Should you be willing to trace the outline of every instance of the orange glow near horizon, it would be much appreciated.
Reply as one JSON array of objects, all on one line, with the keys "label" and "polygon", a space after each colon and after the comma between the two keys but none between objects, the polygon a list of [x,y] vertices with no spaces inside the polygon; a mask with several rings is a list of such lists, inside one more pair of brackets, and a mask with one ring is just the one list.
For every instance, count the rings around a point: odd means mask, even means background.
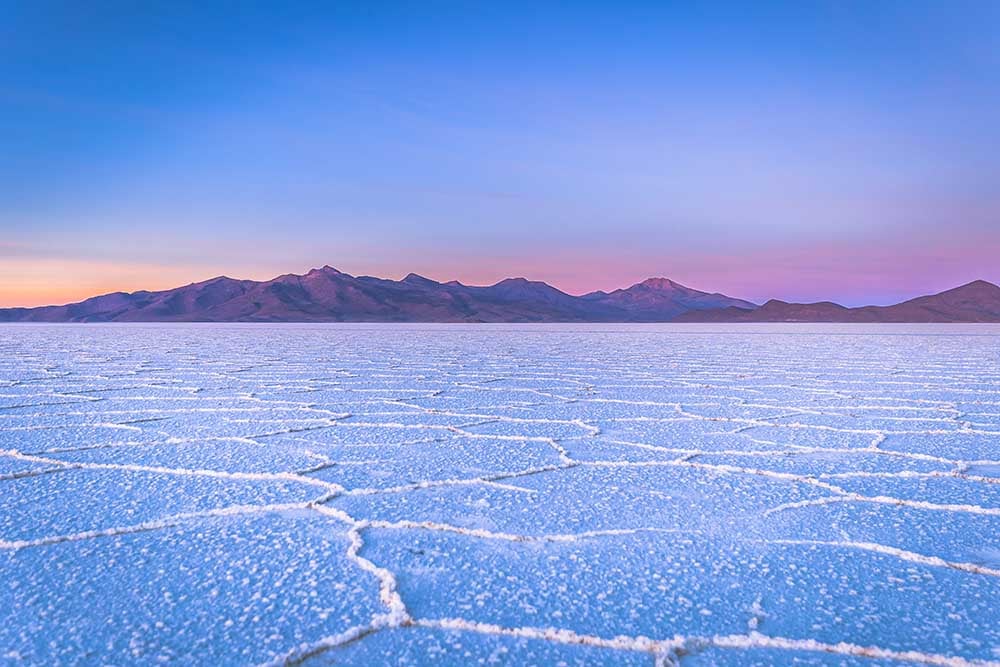
[{"label": "orange glow near horizon", "polygon": [[[688,253],[670,258],[634,254],[604,255],[585,251],[567,252],[556,258],[543,254],[496,254],[471,264],[467,259],[430,252],[380,255],[356,251],[347,262],[316,260],[326,252],[259,263],[236,257],[217,258],[221,261],[174,263],[114,262],[106,259],[47,257],[36,254],[0,256],[0,307],[31,307],[69,304],[106,293],[167,290],[219,276],[264,281],[286,273],[300,274],[327,264],[354,276],[366,275],[399,280],[411,271],[440,282],[457,280],[467,285],[490,285],[510,276],[542,281],[574,296],[593,291],[626,288],[649,277],[666,277],[695,289],[720,293],[761,303],[770,298],[798,301],[832,300],[845,305],[885,304],[948,289],[976,279],[998,281],[993,269],[998,246],[987,237],[975,245],[967,240],[949,245],[935,243],[898,253],[875,246],[859,252],[831,244],[802,248],[769,248],[733,255]],[[854,270],[844,271],[841,257],[851,256]]]},{"label": "orange glow near horizon", "polygon": [[191,278],[201,272],[190,266],[164,266],[80,260],[25,258],[8,258],[0,262],[0,307],[31,307],[72,303],[98,295],[121,291],[156,290],[169,289],[211,276],[206,275],[201,278]]},{"label": "orange glow near horizon", "polygon": [[[4,258],[0,265],[0,308],[63,305],[114,292],[155,291],[170,289],[224,275],[238,279],[269,280],[285,273],[304,273],[321,265],[285,269],[244,266],[221,270],[192,265],[154,265],[78,260],[27,258]],[[508,277],[522,276],[531,279],[553,282],[558,287],[571,281],[560,280],[542,267],[535,271],[528,267],[505,274],[500,267],[478,267],[472,271],[462,271],[457,267],[447,266],[431,271],[414,268],[416,272],[442,282],[456,279],[468,285],[489,285]],[[342,265],[334,267],[354,275],[369,275],[397,279],[406,275],[388,267],[365,271]]]}]

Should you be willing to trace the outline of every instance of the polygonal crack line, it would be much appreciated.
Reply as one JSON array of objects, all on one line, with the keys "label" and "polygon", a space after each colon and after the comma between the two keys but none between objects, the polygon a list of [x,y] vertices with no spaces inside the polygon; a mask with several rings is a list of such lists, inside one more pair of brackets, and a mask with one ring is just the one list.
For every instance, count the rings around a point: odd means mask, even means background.
[{"label": "polygonal crack line", "polygon": [[989,576],[1000,577],[1000,569],[987,567],[974,563],[951,561],[935,556],[929,556],[879,543],[848,540],[834,541],[795,539],[773,539],[757,541],[763,544],[769,544],[803,546],[813,546],[862,550],[886,555],[902,561],[915,563],[927,566],[948,568],[963,572]]},{"label": "polygonal crack line", "polygon": [[[192,523],[206,518],[263,514],[302,509],[310,509],[348,524],[355,534],[350,538],[359,540],[354,546],[352,561],[362,546],[360,531],[367,528],[394,530],[419,530],[459,534],[474,538],[518,542],[569,542],[606,536],[630,535],[644,533],[683,534],[701,534],[697,529],[674,529],[647,527],[585,531],[580,533],[531,535],[506,533],[468,528],[437,522],[405,520],[392,521],[378,520],[358,520],[343,511],[324,504],[340,495],[332,492],[311,501],[257,505],[237,505],[190,513],[183,513],[128,526],[114,527],[20,541],[0,541],[0,548],[15,550],[64,542],[153,531]],[[954,562],[877,543],[846,540],[839,541],[774,539],[748,541],[766,544],[817,546],[865,550],[924,565],[949,568],[964,572],[992,576],[1000,576],[1000,570],[972,563]]]},{"label": "polygonal crack line", "polygon": [[0,455],[28,462],[41,463],[68,470],[113,470],[182,476],[217,478],[250,481],[280,481],[298,483],[322,488],[329,492],[343,492],[345,487],[334,483],[292,473],[273,472],[236,472],[201,469],[175,468],[159,466],[84,462],[68,462],[41,456],[25,454],[16,450],[2,449]]},{"label": "polygonal crack line", "polygon": [[844,492],[844,494],[805,500],[782,504],[764,511],[762,516],[766,517],[776,513],[811,506],[839,503],[867,503],[900,506],[933,511],[964,513],[993,516],[1000,516],[1000,508],[995,508],[966,504],[943,504],[897,498],[890,496],[866,496],[852,492]]},{"label": "polygonal crack line", "polygon": [[[741,420],[721,418],[711,418],[698,415],[691,415],[693,418],[705,421],[730,421],[740,423]],[[362,630],[367,627],[375,627],[376,631],[380,627],[378,624],[383,622],[383,620],[389,615],[376,615],[374,623],[373,621],[373,626],[362,626]],[[903,502],[898,499],[883,497],[882,501],[890,502],[893,504],[899,504]],[[765,421],[757,421],[756,424],[758,425],[777,426],[787,426],[783,424],[775,424],[769,423]],[[858,430],[850,429],[838,429],[834,427],[828,427],[828,429],[823,429],[819,426],[820,430],[837,430],[846,431],[861,432]],[[513,629],[506,629],[513,633],[519,633],[529,631],[532,629],[521,629],[515,628]],[[694,645],[698,644],[700,642],[704,642],[705,640],[695,638],[685,641]],[[451,619],[456,623],[454,624],[470,623],[461,619]],[[680,647],[679,652],[664,654],[660,655],[666,655],[675,654],[683,651],[685,647]],[[952,662],[942,663],[933,662],[928,664],[958,664]],[[810,428],[810,425],[794,425],[797,427],[806,428]],[[355,551],[355,556],[358,556],[357,551],[360,550],[361,545],[359,543]],[[360,527],[357,531],[357,536],[360,541]],[[762,638],[769,641],[778,641],[771,638]],[[951,511],[951,506],[942,506],[950,511]],[[427,621],[426,624],[431,624],[436,623],[435,621]],[[542,392],[531,390],[528,391],[534,391],[534,393],[542,394]],[[738,639],[745,636],[739,635],[734,637]],[[464,483],[464,481],[458,479],[457,483]],[[554,632],[558,633],[562,633],[562,631],[555,630]],[[836,545],[832,544],[829,546],[844,546],[842,545]],[[863,497],[859,497],[859,499],[868,500]],[[844,501],[850,500],[852,501],[856,499],[851,498]],[[371,561],[367,561],[367,559],[363,559],[366,561],[371,565]],[[723,646],[728,648],[732,648],[734,646]],[[445,619],[442,623],[447,622],[449,619]],[[352,545],[356,544],[352,539]],[[825,650],[827,649],[821,648],[818,650]],[[930,656],[933,658],[941,656]],[[750,428],[754,428],[754,425],[751,425]],[[941,431],[944,432],[954,432],[952,431]],[[578,464],[577,462],[573,462],[574,465]],[[726,641],[723,641],[722,644],[726,644]],[[864,647],[859,647],[863,650],[865,650]],[[982,431],[985,433],[990,433],[987,431]],[[475,480],[470,480],[471,482],[475,482]],[[462,628],[467,630],[469,628]],[[873,445],[877,446],[874,442]],[[744,470],[739,472],[745,472]],[[525,474],[531,474],[530,472]],[[386,569],[385,572],[389,572]],[[727,638],[721,638],[724,640]],[[731,644],[735,642],[729,642]],[[372,564],[373,568],[375,566]]]},{"label": "polygonal crack line", "polygon": [[969,474],[963,471],[963,468],[967,470],[970,464],[961,461],[954,470],[918,471],[905,470],[901,471],[855,471],[839,473],[822,473],[816,476],[819,479],[881,478],[898,479],[920,479],[953,478],[983,484],[1000,484],[1000,477],[993,477]]},{"label": "polygonal crack line", "polygon": [[799,639],[766,635],[753,631],[743,634],[704,636],[688,636],[678,635],[670,639],[653,639],[642,636],[618,636],[611,638],[583,634],[559,628],[523,626],[507,627],[460,618],[410,619],[404,624],[396,625],[386,624],[380,614],[367,626],[361,626],[301,647],[266,664],[271,665],[297,665],[311,657],[360,639],[380,630],[410,626],[430,629],[467,632],[496,636],[537,640],[566,645],[578,645],[619,651],[647,653],[656,659],[656,665],[679,665],[682,659],[713,648],[731,650],[767,649],[780,651],[811,652],[850,657],[890,660],[943,667],[999,667],[1000,662],[967,658],[909,650],[899,650],[841,642],[833,644],[810,639]]},{"label": "polygonal crack line", "polygon": [[[296,648],[266,663],[271,666],[300,664],[310,658],[359,640],[380,631],[408,627],[417,627],[533,639],[568,645],[580,645],[631,652],[651,653],[658,665],[679,665],[682,658],[713,648],[740,650],[762,649],[814,652],[855,657],[896,660],[949,667],[997,667],[1000,663],[908,650],[902,651],[875,646],[864,646],[843,642],[832,644],[809,639],[798,639],[766,636],[756,631],[765,616],[759,596],[749,610],[751,614],[747,633],[742,635],[691,636],[657,640],[642,636],[617,636],[610,639],[552,627],[507,627],[455,617],[434,619],[414,618],[409,612],[398,590],[398,580],[393,572],[360,555],[364,545],[362,531],[369,529],[405,530],[409,529],[448,532],[481,539],[491,539],[515,542],[564,542],[645,532],[674,533],[691,531],[649,528],[590,531],[578,534],[533,536],[501,533],[430,522],[357,520],[341,510],[312,502],[310,508],[350,525],[348,536],[351,542],[347,555],[359,568],[374,575],[379,581],[379,598],[389,611],[373,616],[371,622]],[[791,540],[770,540],[763,543],[826,546],[869,550],[925,565],[950,568],[972,573],[1000,576],[1000,572],[967,563],[956,563],[874,543]]]},{"label": "polygonal crack line", "polygon": [[[398,591],[398,584],[395,574],[359,554],[364,545],[362,531],[368,528],[425,528],[512,541],[567,541],[585,536],[544,536],[540,538],[486,532],[439,524],[415,524],[411,526],[409,522],[391,523],[355,519],[341,510],[312,502],[310,508],[350,525],[348,536],[351,543],[346,554],[359,568],[375,576],[379,582],[379,598],[388,611],[374,616],[369,624],[352,628],[309,644],[304,644],[263,664],[270,666],[292,666],[328,651],[361,639],[382,630],[413,626],[467,631],[542,639],[559,643],[593,645],[632,651],[639,650],[659,656],[677,652],[681,648],[662,642],[657,643],[642,637],[634,638],[620,637],[610,640],[579,634],[569,630],[524,628],[503,628],[457,618],[447,619],[415,619],[409,612]],[[622,534],[622,531],[595,531],[584,535],[591,538],[600,534]]]},{"label": "polygonal crack line", "polygon": [[[452,479],[420,482],[386,489],[356,489],[349,491],[336,484],[295,473],[253,473],[199,470],[140,465],[66,462],[51,458],[25,454],[16,450],[0,450],[0,455],[66,469],[122,470],[173,475],[214,477],[248,480],[278,480],[309,484],[347,495],[370,495],[408,491],[435,486],[463,485],[497,481],[579,466],[612,468],[687,467],[727,474],[747,474],[806,484],[832,492],[833,496],[782,504],[764,512],[765,516],[790,509],[839,502],[865,502],[908,506],[927,510],[966,512],[1000,516],[1000,509],[963,504],[942,504],[902,499],[888,496],[866,496],[846,490],[812,476],[720,464],[708,464],[685,460],[629,462],[625,461],[581,461],[572,459],[564,448],[553,438],[536,437],[527,439],[546,443],[553,447],[560,455],[560,464],[467,479]],[[994,483],[993,478],[982,477],[974,480]],[[522,441],[526,439],[508,435],[507,439]]]},{"label": "polygonal crack line", "polygon": [[[573,460],[574,464],[610,467],[633,467],[682,466],[689,463],[691,467],[705,468],[720,472],[752,474],[796,481],[822,487],[841,495],[858,496],[839,487],[823,482],[823,480],[859,477],[909,478],[919,479],[942,478],[951,477],[982,484],[1000,484],[1000,478],[968,474],[964,471],[972,466],[1000,464],[995,460],[966,461],[868,448],[842,448],[797,447],[793,450],[762,450],[750,451],[728,450],[701,450],[667,447],[627,441],[608,440],[615,444],[679,455],[676,459],[647,461],[587,461]],[[789,473],[762,468],[748,468],[723,464],[709,464],[690,461],[699,456],[723,455],[742,456],[768,456],[791,455],[813,452],[850,453],[876,453],[882,455],[931,461],[952,465],[955,469],[948,471],[905,471],[889,472],[885,471],[806,474]],[[906,504],[906,500],[900,500],[899,504]]]},{"label": "polygonal crack line", "polygon": [[5,550],[18,551],[22,549],[45,546],[66,542],[89,540],[104,537],[112,537],[153,531],[192,524],[207,518],[256,515],[287,511],[309,509],[312,501],[291,503],[279,503],[263,505],[235,505],[195,512],[176,514],[132,525],[104,528],[74,533],[43,537],[30,540],[0,541],[0,549]]},{"label": "polygonal crack line", "polygon": [[[622,399],[579,399],[579,402],[613,403],[644,406],[672,407],[683,418],[695,421],[731,423],[739,425],[734,433],[762,427],[798,429],[861,434],[869,434],[875,437],[897,434],[901,435],[912,434],[928,435],[941,434],[968,433],[986,435],[1000,435],[1000,431],[973,428],[966,423],[958,422],[951,418],[930,419],[901,417],[895,418],[886,418],[902,422],[910,421],[952,423],[958,423],[962,426],[957,429],[894,430],[888,431],[877,429],[847,428],[817,424],[807,424],[796,422],[778,422],[773,420],[804,413],[805,411],[785,406],[772,406],[772,409],[791,409],[796,411],[786,415],[773,416],[765,418],[739,417],[712,417],[690,412],[683,409],[682,404],[674,402],[644,401],[633,401]],[[634,419],[638,421],[676,421],[676,418],[639,417]],[[723,405],[721,402],[712,405]],[[625,421],[623,418],[615,421]]]},{"label": "polygonal crack line", "polygon": [[541,466],[515,471],[505,471],[483,476],[468,478],[457,478],[438,480],[426,480],[393,487],[375,488],[367,487],[344,490],[336,495],[345,497],[356,496],[365,496],[400,493],[429,488],[456,486],[465,486],[481,484],[493,485],[504,480],[515,479],[542,473],[568,469],[580,465],[579,461]]},{"label": "polygonal crack line", "polygon": [[237,442],[264,447],[268,445],[243,436],[212,436],[200,438],[177,438],[164,431],[157,431],[161,439],[142,441],[120,441],[102,442],[70,447],[54,447],[41,450],[32,450],[20,452],[26,455],[42,456],[54,454],[95,450],[100,449],[139,448],[168,445],[177,446],[194,443],[225,442]]},{"label": "polygonal crack line", "polygon": [[340,633],[322,638],[315,642],[303,644],[275,657],[263,664],[274,667],[298,665],[311,658],[330,650],[358,640],[383,629],[405,627],[412,624],[413,620],[398,592],[395,574],[359,554],[364,545],[362,532],[369,524],[365,521],[359,521],[342,510],[325,505],[321,502],[309,503],[308,508],[347,525],[348,529],[346,535],[350,543],[346,553],[347,558],[360,569],[374,576],[379,581],[379,600],[387,608],[386,612],[374,615],[367,625],[355,626]]}]

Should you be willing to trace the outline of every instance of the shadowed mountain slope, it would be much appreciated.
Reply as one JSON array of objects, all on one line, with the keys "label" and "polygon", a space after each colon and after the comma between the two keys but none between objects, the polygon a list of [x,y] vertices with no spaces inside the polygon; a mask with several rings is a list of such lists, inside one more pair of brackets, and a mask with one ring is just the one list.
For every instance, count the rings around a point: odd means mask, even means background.
[{"label": "shadowed mountain slope", "polygon": [[69,322],[244,321],[283,322],[369,321],[430,322],[510,322],[667,321],[690,309],[735,306],[753,308],[754,304],[722,295],[703,293],[659,277],[612,293],[597,292],[581,297],[571,296],[545,283],[512,277],[490,286],[467,286],[455,281],[442,283],[411,273],[399,282],[367,276],[355,277],[326,266],[301,275],[288,274],[263,282],[220,277],[166,291],[107,294],[70,305],[33,308],[0,309],[0,321]]},{"label": "shadowed mountain slope", "polygon": [[651,278],[625,289],[621,289],[608,293],[596,292],[585,295],[581,298],[610,307],[621,309],[630,313],[634,321],[663,321],[664,317],[672,319],[683,313],[694,310],[733,308],[751,310],[757,308],[755,304],[716,293],[708,293],[692,289],[665,278]]},{"label": "shadowed mountain slope", "polygon": [[880,322],[891,323],[972,322],[1000,322],[1000,286],[980,280],[936,294],[920,297],[890,306],[871,306],[848,308],[829,302],[803,304],[772,300],[757,309],[724,308],[685,312],[674,320],[680,322],[839,322],[852,323]]},{"label": "shadowed mountain slope", "polygon": [[159,292],[113,293],[62,306],[0,309],[0,322],[160,322],[183,321],[237,322],[735,322],[1000,322],[1000,287],[980,280],[934,295],[918,297],[896,305],[849,308],[830,302],[803,304],[772,300],[761,306],[721,294],[698,291],[665,278],[651,278],[625,289],[571,296],[543,282],[511,277],[489,286],[467,286],[455,281],[441,283],[412,273],[399,281],[366,276],[351,276],[326,265],[302,275],[286,274],[264,282],[221,277]]}]

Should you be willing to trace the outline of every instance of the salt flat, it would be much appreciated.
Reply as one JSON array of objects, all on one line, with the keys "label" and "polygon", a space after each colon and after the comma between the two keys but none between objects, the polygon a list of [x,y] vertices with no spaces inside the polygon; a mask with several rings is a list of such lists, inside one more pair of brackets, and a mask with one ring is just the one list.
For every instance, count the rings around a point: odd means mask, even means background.
[{"label": "salt flat", "polygon": [[703,325],[190,325],[13,325],[0,328],[0,662],[15,664],[266,664],[965,665],[1000,664],[1000,326]]}]

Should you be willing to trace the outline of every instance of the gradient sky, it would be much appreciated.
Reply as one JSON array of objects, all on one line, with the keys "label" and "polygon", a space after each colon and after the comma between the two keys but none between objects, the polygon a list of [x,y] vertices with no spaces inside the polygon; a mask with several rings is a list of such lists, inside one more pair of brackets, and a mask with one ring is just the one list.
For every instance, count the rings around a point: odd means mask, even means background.
[{"label": "gradient sky", "polygon": [[167,288],[221,274],[260,279],[328,264],[350,273],[400,277],[409,272],[481,285],[515,274],[547,281],[571,293],[625,286],[654,275],[748,299],[835,300],[846,304],[887,303],[981,278],[1000,283],[1000,2],[573,2],[90,2],[0,1],[0,306],[61,303],[108,291]]}]

